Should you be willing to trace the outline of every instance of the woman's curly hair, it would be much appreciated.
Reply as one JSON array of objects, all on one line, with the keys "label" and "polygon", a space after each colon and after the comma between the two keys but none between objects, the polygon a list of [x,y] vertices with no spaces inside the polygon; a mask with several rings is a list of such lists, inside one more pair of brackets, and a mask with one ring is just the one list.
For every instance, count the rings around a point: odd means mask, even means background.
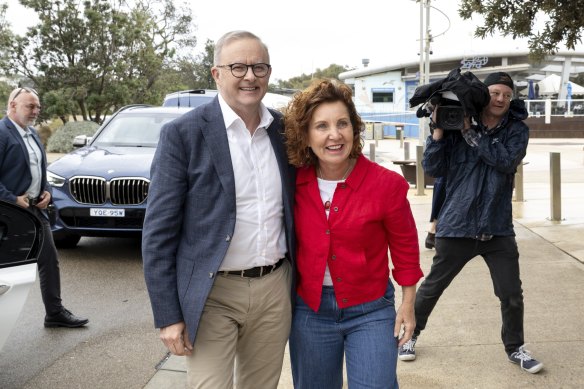
[{"label": "woman's curly hair", "polygon": [[323,103],[330,103],[339,101],[345,104],[348,110],[353,130],[353,145],[349,158],[356,158],[362,154],[363,145],[361,135],[365,126],[355,107],[352,97],[352,91],[350,87],[340,81],[332,79],[322,79],[313,81],[309,87],[302,91],[296,93],[284,111],[284,120],[287,150],[289,162],[296,167],[311,165],[316,166],[318,159],[308,145],[308,129],[315,109]]}]

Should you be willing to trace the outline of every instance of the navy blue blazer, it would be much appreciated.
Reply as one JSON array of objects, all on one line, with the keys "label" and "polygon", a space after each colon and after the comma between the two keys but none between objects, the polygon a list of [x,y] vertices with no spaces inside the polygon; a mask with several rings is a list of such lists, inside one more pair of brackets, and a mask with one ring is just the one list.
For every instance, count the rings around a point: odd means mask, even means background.
[{"label": "navy blue blazer", "polygon": [[[0,122],[0,199],[10,202],[16,203],[16,197],[24,194],[29,187],[32,181],[32,177],[30,168],[29,153],[22,137],[17,129],[10,119],[6,116]],[[41,191],[45,190],[51,192],[51,189],[47,181],[46,174],[47,163],[43,145],[34,128],[29,127],[33,138],[41,151],[42,155],[42,164]]]},{"label": "navy blue blazer", "polygon": [[[194,342],[203,308],[215,279],[215,275],[223,261],[235,229],[236,213],[235,182],[226,129],[217,96],[212,102],[199,107],[164,126],[161,131],[160,140],[151,166],[151,181],[143,231],[142,246],[144,273],[153,311],[155,327],[160,328],[182,321],[186,323],[190,339]],[[293,205],[295,181],[295,169],[288,163],[283,141],[282,116],[279,112],[270,110],[275,119],[267,130],[278,164],[282,181],[285,227],[289,257],[293,264],[295,253],[295,244],[293,218]]]}]

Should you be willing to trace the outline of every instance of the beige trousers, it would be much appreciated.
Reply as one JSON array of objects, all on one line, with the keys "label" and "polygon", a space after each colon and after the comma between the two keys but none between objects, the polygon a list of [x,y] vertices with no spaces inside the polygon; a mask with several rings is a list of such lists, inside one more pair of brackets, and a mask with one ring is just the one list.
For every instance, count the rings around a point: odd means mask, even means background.
[{"label": "beige trousers", "polygon": [[289,261],[285,260],[283,265],[271,274],[257,278],[244,278],[232,275],[218,275],[206,302],[197,333],[192,355],[186,357],[188,388],[209,389],[232,389],[234,385],[234,366],[235,370],[237,389],[276,389],[280,378],[285,348],[289,336],[291,321],[291,267]]}]

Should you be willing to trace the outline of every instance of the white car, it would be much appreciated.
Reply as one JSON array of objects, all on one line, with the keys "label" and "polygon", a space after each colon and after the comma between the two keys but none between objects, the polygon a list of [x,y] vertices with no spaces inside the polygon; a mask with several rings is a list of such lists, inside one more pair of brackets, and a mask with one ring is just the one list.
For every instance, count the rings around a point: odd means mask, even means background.
[{"label": "white car", "polygon": [[19,316],[26,301],[31,286],[35,283],[37,271],[37,260],[43,238],[43,231],[41,221],[29,211],[12,203],[0,201],[0,351],[8,338]]},{"label": "white car", "polygon": [[[162,106],[172,106],[189,107],[194,108],[198,106],[211,101],[216,96],[218,92],[217,90],[199,89],[187,90],[175,92],[166,95]],[[267,92],[262,101],[266,107],[279,110],[285,107],[291,99],[290,97],[284,95]]]}]

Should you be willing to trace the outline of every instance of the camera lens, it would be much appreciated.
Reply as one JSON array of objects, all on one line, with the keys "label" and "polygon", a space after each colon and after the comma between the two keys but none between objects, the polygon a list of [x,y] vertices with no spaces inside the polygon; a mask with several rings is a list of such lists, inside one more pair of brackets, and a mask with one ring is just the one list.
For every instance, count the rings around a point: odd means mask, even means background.
[{"label": "camera lens", "polygon": [[461,106],[445,105],[443,106],[439,106],[437,113],[436,126],[444,130],[460,130],[464,128],[464,111]]}]

